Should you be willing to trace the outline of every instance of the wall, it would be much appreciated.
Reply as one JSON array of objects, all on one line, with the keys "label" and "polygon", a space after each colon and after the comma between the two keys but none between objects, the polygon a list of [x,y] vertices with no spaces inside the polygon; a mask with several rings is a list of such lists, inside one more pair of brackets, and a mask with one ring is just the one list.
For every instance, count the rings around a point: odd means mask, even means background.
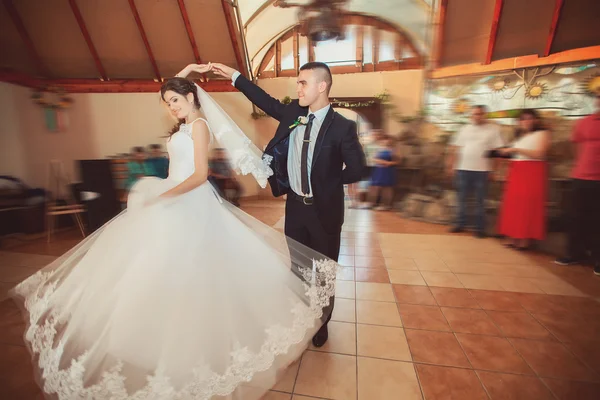
[{"label": "wall", "polygon": [[17,87],[6,83],[0,82],[0,171],[0,175],[9,175],[18,177],[27,181],[28,175],[27,165],[24,158],[21,138],[19,134],[20,130],[20,123],[15,102],[13,100],[15,91]]},{"label": "wall", "polygon": [[432,80],[426,101],[428,117],[430,121],[446,131],[454,131],[467,121],[471,105],[485,104],[491,113],[490,117],[502,124],[512,125],[520,110],[526,108],[534,108],[547,115],[565,119],[575,119],[594,112],[592,92],[600,90],[600,68],[595,62],[576,65],[569,65],[522,69],[483,76],[470,76],[447,78]]},{"label": "wall", "polygon": [[[0,174],[7,174],[17,176],[32,186],[48,187],[48,168],[50,160],[62,160],[66,171],[73,180],[77,180],[78,176],[75,161],[81,159],[100,158],[127,152],[134,146],[166,142],[164,136],[175,123],[159,102],[158,95],[153,93],[99,94],[73,94],[74,104],[66,112],[69,126],[62,132],[50,132],[45,125],[43,110],[30,99],[31,89],[3,83],[0,87]],[[217,93],[213,96],[252,140],[256,136],[254,120],[250,116],[252,108],[241,93]],[[247,196],[257,195],[258,189],[251,177],[242,177],[241,181]]]},{"label": "wall", "polygon": [[600,67],[594,62],[523,69],[482,76],[469,76],[437,79],[432,81],[426,99],[426,109],[429,125],[423,126],[419,135],[426,141],[445,136],[455,131],[468,121],[471,106],[477,104],[482,104],[488,107],[490,120],[501,125],[506,141],[512,140],[520,111],[526,108],[536,109],[540,114],[546,127],[551,131],[553,143],[547,155],[550,165],[550,177],[558,179],[568,178],[572,167],[573,154],[570,138],[575,121],[594,112],[594,99],[592,94],[600,92]]},{"label": "wall", "polygon": [[[337,74],[333,76],[333,86],[330,94],[330,98],[343,97],[373,97],[387,91],[390,96],[390,101],[393,106],[393,112],[406,116],[416,115],[421,108],[424,74],[424,70],[406,70],[402,71],[364,73],[354,74]],[[296,90],[296,77],[292,78],[277,78],[260,80],[259,85],[273,96],[280,99],[286,96],[297,99]],[[394,120],[390,112],[384,119],[384,130],[391,134],[398,134],[403,125]]]},{"label": "wall", "polygon": [[[73,94],[73,106],[66,111],[69,123],[64,132],[49,132],[45,126],[43,109],[32,101],[30,89],[3,83],[0,88],[0,174],[10,174],[19,177],[32,186],[47,186],[49,161],[55,159],[62,160],[68,173],[74,180],[78,179],[75,159],[101,158],[127,152],[132,146],[164,142],[164,136],[174,122],[160,103],[156,93],[93,94]],[[419,70],[391,72],[335,75],[331,97],[371,97],[388,90],[400,113],[412,116],[420,107],[423,72]],[[262,118],[255,120],[251,117],[252,105],[240,92],[211,94],[249,137],[263,150],[274,133],[277,123],[271,118]],[[280,99],[286,96],[295,97],[296,77],[260,80],[258,84],[273,96]],[[268,196],[268,190],[259,190],[252,177],[241,177],[246,197],[261,194]],[[400,126],[388,117],[384,127],[394,134]]]}]

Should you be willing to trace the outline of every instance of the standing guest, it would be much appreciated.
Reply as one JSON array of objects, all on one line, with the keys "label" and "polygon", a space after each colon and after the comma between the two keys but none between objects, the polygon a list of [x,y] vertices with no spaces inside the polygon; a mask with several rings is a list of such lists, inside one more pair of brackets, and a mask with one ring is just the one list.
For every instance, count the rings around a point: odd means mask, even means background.
[{"label": "standing guest", "polygon": [[586,258],[586,252],[590,252],[592,264],[596,275],[600,275],[600,92],[595,95],[596,112],[589,116],[579,121],[576,125],[571,138],[576,147],[576,158],[575,165],[572,175],[572,211],[568,237],[568,248],[566,256],[555,261],[561,265],[569,265],[583,262]]},{"label": "standing guest", "polygon": [[369,191],[370,204],[373,206],[381,194],[382,200],[382,204],[375,210],[387,211],[392,208],[394,188],[396,181],[396,173],[395,173],[397,162],[394,158],[394,149],[392,139],[388,136],[384,136],[380,141],[381,147],[377,154],[374,156],[373,161],[375,165],[372,171],[371,184]]},{"label": "standing guest", "polygon": [[546,213],[547,183],[548,179],[546,155],[551,142],[550,133],[543,128],[538,114],[535,110],[527,109],[522,111],[519,119],[520,133],[517,140],[508,148],[499,149],[498,152],[505,155],[511,155],[510,167],[505,186],[499,217],[499,233],[508,238],[507,247],[525,250],[529,248],[530,240],[544,240],[546,231]]},{"label": "standing guest", "polygon": [[466,225],[466,218],[467,198],[473,190],[476,196],[477,208],[476,237],[485,238],[485,200],[487,193],[489,175],[491,168],[491,162],[487,156],[490,150],[503,147],[503,140],[500,133],[500,129],[497,125],[488,123],[485,117],[486,109],[482,104],[472,107],[471,118],[471,123],[463,127],[454,137],[450,144],[447,167],[448,174],[455,177],[458,194],[458,211],[456,223],[450,232],[455,233],[462,232]]}]

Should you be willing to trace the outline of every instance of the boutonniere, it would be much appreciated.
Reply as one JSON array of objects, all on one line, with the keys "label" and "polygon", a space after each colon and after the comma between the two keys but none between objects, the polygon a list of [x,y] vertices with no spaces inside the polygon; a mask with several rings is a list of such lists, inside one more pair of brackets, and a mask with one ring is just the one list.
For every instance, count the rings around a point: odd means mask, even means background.
[{"label": "boutonniere", "polygon": [[308,117],[306,116],[299,116],[293,123],[293,124],[289,126],[289,129],[292,129],[300,125],[306,125],[308,122]]}]

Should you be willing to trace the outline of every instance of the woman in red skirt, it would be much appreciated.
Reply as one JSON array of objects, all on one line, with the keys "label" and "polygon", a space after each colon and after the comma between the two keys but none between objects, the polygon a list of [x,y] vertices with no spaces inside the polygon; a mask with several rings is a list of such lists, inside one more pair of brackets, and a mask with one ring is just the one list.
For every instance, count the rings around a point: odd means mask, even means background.
[{"label": "woman in red skirt", "polygon": [[511,156],[510,166],[504,191],[504,195],[500,210],[499,227],[499,233],[510,239],[506,246],[524,250],[528,249],[530,240],[543,240],[546,232],[546,208],[547,186],[548,181],[546,155],[551,141],[549,132],[542,127],[538,113],[530,108],[522,111],[519,121],[521,135],[516,138],[511,147],[499,150],[500,153]]}]

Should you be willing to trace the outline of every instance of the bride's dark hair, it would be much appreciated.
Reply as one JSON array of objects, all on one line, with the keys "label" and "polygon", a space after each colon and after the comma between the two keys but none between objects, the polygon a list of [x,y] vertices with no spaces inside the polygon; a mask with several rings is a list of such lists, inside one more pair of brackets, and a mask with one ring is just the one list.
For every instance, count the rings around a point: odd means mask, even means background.
[{"label": "bride's dark hair", "polygon": [[[195,84],[189,80],[184,78],[176,77],[168,80],[161,86],[161,91],[160,91],[162,100],[166,102],[164,96],[167,91],[172,91],[186,98],[189,93],[192,93],[194,101],[194,106],[199,109],[201,107],[199,101]],[[178,131],[180,127],[186,120],[181,119],[168,133],[169,137]]]}]

